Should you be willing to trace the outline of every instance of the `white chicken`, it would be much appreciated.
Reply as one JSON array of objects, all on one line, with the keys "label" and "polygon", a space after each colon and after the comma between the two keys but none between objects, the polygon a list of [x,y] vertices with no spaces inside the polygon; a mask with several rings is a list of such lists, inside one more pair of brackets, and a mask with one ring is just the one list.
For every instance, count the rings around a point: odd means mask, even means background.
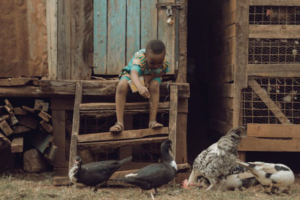
[{"label": "white chicken", "polygon": [[184,187],[187,188],[191,184],[196,184],[198,176],[201,176],[208,179],[211,185],[205,190],[208,191],[218,183],[225,184],[225,176],[229,174],[236,167],[237,149],[238,145],[241,140],[241,135],[245,132],[245,128],[241,126],[238,127],[231,129],[226,135],[220,138],[218,142],[213,144],[205,150],[201,152],[195,160],[193,165],[193,169],[191,173],[188,181],[184,181]]},{"label": "white chicken", "polygon": [[278,164],[259,162],[251,162],[247,163],[239,160],[237,160],[237,163],[243,166],[244,166],[252,172],[255,176],[259,183],[263,185],[264,186],[269,186],[269,191],[271,194],[273,187],[275,187],[279,190],[274,190],[275,192],[280,193],[284,191],[290,187],[294,182],[295,178],[294,174],[290,168],[283,164]]}]

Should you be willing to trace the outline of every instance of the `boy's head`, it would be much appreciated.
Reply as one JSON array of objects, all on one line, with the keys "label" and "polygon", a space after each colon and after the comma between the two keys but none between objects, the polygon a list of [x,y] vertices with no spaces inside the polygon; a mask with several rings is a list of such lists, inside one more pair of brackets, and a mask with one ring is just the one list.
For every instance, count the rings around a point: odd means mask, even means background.
[{"label": "boy's head", "polygon": [[150,69],[155,69],[159,68],[163,64],[165,56],[166,51],[165,46],[163,42],[159,40],[151,40],[151,41],[147,43],[146,50],[146,59]]}]

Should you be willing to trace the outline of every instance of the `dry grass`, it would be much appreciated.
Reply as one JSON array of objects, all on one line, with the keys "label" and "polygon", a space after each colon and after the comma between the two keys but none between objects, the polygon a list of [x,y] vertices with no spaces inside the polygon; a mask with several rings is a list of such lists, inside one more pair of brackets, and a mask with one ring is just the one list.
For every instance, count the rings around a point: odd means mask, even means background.
[{"label": "dry grass", "polygon": [[[52,185],[52,173],[32,174],[10,174],[6,173],[1,175],[0,180],[0,199],[28,199],[32,200],[35,199],[39,200],[42,199],[58,199],[87,200],[100,199],[109,200],[126,199],[130,200],[151,199],[150,192],[141,193],[140,189],[133,187],[117,187],[112,185],[107,188],[103,188],[94,193],[91,188],[87,187],[81,188],[76,188],[76,186],[66,186],[56,187]],[[290,194],[278,196],[265,194],[261,186],[254,187],[244,191],[227,191],[229,192],[212,191],[205,194],[203,190],[197,189],[185,190],[180,188],[179,185],[171,184],[161,188],[157,191],[161,194],[154,197],[158,200],[177,200],[184,199],[195,200],[208,199],[212,200],[229,199],[246,199],[244,200],[261,199],[265,200],[268,199],[281,199],[285,200],[290,199],[300,199],[300,185],[298,180],[298,183],[294,184],[291,189]]]}]

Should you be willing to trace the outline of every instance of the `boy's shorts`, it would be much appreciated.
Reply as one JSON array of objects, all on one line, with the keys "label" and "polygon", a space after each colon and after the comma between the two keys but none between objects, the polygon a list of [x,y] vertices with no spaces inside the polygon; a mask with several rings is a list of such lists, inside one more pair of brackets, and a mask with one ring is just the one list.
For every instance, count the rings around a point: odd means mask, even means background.
[{"label": "boy's shorts", "polygon": [[[129,81],[132,79],[127,76],[123,76],[121,77],[120,77],[119,81],[120,79],[120,81],[124,79],[128,80]],[[160,77],[156,77],[151,80],[155,80],[159,82],[160,85],[161,83],[161,78]]]}]

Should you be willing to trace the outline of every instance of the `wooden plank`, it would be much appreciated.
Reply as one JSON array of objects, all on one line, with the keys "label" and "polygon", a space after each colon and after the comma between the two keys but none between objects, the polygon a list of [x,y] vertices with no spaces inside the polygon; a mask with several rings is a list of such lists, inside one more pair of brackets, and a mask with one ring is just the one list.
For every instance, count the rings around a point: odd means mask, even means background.
[{"label": "wooden plank", "polygon": [[[89,116],[97,118],[102,118],[111,116],[115,116],[116,114],[116,110],[101,110],[93,111],[87,110],[89,111],[82,111],[80,112],[80,116]],[[149,113],[149,109],[144,109],[140,110],[126,110],[125,109],[124,114],[129,115],[144,113]],[[159,109],[158,108],[157,113],[169,113],[169,109]]]},{"label": "wooden plank", "polygon": [[17,134],[27,132],[31,130],[33,130],[25,126],[15,126],[17,127],[13,128],[13,134]]},{"label": "wooden plank", "polygon": [[86,134],[82,135],[78,135],[78,143],[91,142],[102,141],[106,141],[115,140],[113,141],[119,140],[134,139],[139,138],[143,138],[148,136],[161,135],[165,135],[169,133],[169,128],[165,127],[157,129],[143,129],[122,131],[122,133],[113,133],[109,132],[99,133]]},{"label": "wooden plank", "polygon": [[107,58],[107,0],[94,0],[94,69],[93,69],[95,74],[99,75],[100,74],[106,74]]},{"label": "wooden plank", "polygon": [[37,115],[44,120],[44,121],[49,122],[51,118],[51,116],[45,112],[43,111],[42,111]]},{"label": "wooden plank", "polygon": [[223,30],[220,32],[219,36],[221,40],[221,41],[225,41],[232,38],[236,36],[236,25],[234,24],[232,25],[227,27]]},{"label": "wooden plank", "polygon": [[[120,152],[119,157],[120,159],[124,159],[130,156],[132,156],[132,146],[123,146],[121,147],[120,148]],[[125,114],[124,117],[124,130],[132,130],[133,128],[133,115],[131,115]],[[126,165],[129,163],[124,164]]]},{"label": "wooden plank", "polygon": [[51,135],[42,131],[38,131],[40,132],[35,132],[29,135],[28,137],[28,141],[38,150],[43,154],[48,145],[51,139]]},{"label": "wooden plank", "polygon": [[300,65],[294,64],[262,64],[254,65],[248,64],[247,68],[247,72],[248,76],[255,76],[274,77],[300,77]]},{"label": "wooden plank", "polygon": [[153,0],[151,1],[141,1],[141,9],[140,13],[141,17],[141,48],[146,48],[146,44],[151,40],[157,39],[157,23],[158,19],[157,10],[156,6],[157,0]]},{"label": "wooden plank", "polygon": [[0,118],[0,122],[1,122],[10,118],[10,115],[6,114],[4,116],[3,114]]},{"label": "wooden plank", "polygon": [[[115,103],[83,103],[85,104],[80,104],[79,107],[80,110],[98,110],[96,109],[103,110],[111,110],[115,109]],[[125,108],[125,110],[129,110],[144,109],[149,109],[149,102],[137,102],[133,103],[126,103]],[[169,109],[170,107],[170,102],[160,102],[158,107],[161,109]]]},{"label": "wooden plank", "polygon": [[50,143],[50,146],[46,149],[44,153],[44,156],[52,165],[55,160],[58,153],[58,149],[54,144]]},{"label": "wooden plank", "polygon": [[115,75],[119,74],[122,68],[126,65],[125,60],[125,48],[126,37],[125,39],[126,31],[126,1],[122,1],[108,0],[108,16],[107,39],[107,63],[106,74],[111,75]]},{"label": "wooden plank", "polygon": [[298,139],[267,139],[257,138],[245,137],[247,138],[242,138],[238,148],[239,151],[258,151],[277,152],[300,152],[300,140]]},{"label": "wooden plank", "polygon": [[48,123],[44,120],[43,119],[40,123],[43,128],[48,132],[51,133],[53,129],[53,127]]},{"label": "wooden plank", "polygon": [[14,110],[14,114],[17,115],[27,115],[27,111],[19,107],[16,107]]},{"label": "wooden plank", "polygon": [[184,163],[188,161],[187,154],[187,119],[188,111],[187,113],[188,105],[188,99],[179,99],[178,102],[178,108],[177,125],[176,144],[176,162],[177,164]]},{"label": "wooden plank", "polygon": [[248,27],[249,21],[249,0],[242,1],[237,1],[236,4],[237,9],[236,10],[236,33],[235,62],[234,60],[235,66],[234,82],[235,86],[234,91],[233,123],[233,127],[240,125],[239,118],[240,120],[241,90],[242,88],[247,87],[247,77],[246,73],[248,61],[248,45],[249,25]]},{"label": "wooden plank", "polygon": [[229,53],[223,54],[217,56],[213,56],[213,59],[212,64],[214,67],[214,68],[227,65],[232,64],[236,63],[235,62],[235,55],[237,55],[233,52]]},{"label": "wooden plank", "polygon": [[[188,13],[188,10],[187,12],[188,6],[188,1],[186,0],[180,0],[181,6],[182,4],[182,8],[179,12],[179,20],[178,35],[175,36],[178,37],[178,46],[179,50],[178,52],[179,56],[178,61],[178,72],[176,80],[177,83],[183,83],[187,82],[187,33],[188,25],[187,27],[188,21],[187,17]],[[175,73],[177,72],[175,71],[174,71]]]},{"label": "wooden plank", "polygon": [[8,136],[12,134],[13,132],[13,131],[6,121],[7,120],[5,120],[1,122],[0,125],[1,130],[5,133],[6,136]]},{"label": "wooden plank", "polygon": [[[174,15],[172,18],[173,22],[172,24],[168,24],[167,22],[168,18],[166,15],[166,10],[164,9],[159,9],[158,12],[158,39],[164,42],[164,43],[166,47],[166,53],[168,60],[169,58],[170,66],[168,74],[174,74],[175,64],[175,37],[176,39],[175,33],[175,29],[176,19]],[[175,3],[175,0],[158,0],[158,2],[169,3]],[[153,27],[147,27],[147,30],[151,29]],[[172,9],[174,13],[175,13],[175,9]]]},{"label": "wooden plank", "polygon": [[[66,160],[65,144],[66,138],[66,112],[62,110],[52,110],[52,119],[53,131],[52,133],[54,137],[54,143],[58,148],[57,156],[56,161],[60,161],[62,162]],[[54,166],[57,166],[55,161]]]},{"label": "wooden plank", "polygon": [[38,123],[37,119],[35,117],[28,115],[26,116],[20,116],[18,117],[19,123],[19,124],[23,125],[32,129],[35,129]]},{"label": "wooden plank", "polygon": [[63,1],[58,1],[57,12],[58,25],[57,30],[58,34],[57,43],[58,44],[57,49],[57,62],[58,64],[57,79],[71,79],[71,43],[70,39],[71,33],[71,0],[65,0]]},{"label": "wooden plank", "polygon": [[227,134],[227,132],[231,129],[232,129],[233,126],[226,123],[222,121],[216,119],[210,118],[209,121],[209,127],[213,130],[214,130],[223,135]]},{"label": "wooden plank", "polygon": [[57,67],[57,46],[58,48],[57,41],[57,33],[58,21],[57,17],[58,13],[58,0],[48,0],[50,1],[46,1],[47,10],[46,14],[47,28],[47,34],[48,54],[48,66],[49,74],[47,78],[53,80],[57,79],[58,68]]},{"label": "wooden plank", "polygon": [[[127,0],[127,26],[126,31],[127,29],[126,40],[126,61],[124,62],[128,63],[131,59],[133,57],[134,53],[140,49],[140,39],[139,41],[140,35],[140,7],[141,5],[140,0]],[[145,10],[141,11],[144,13]],[[143,13],[143,18],[145,17]]]},{"label": "wooden plank", "polygon": [[211,115],[210,115],[211,117],[219,120],[225,122],[230,125],[233,125],[233,111],[229,110],[216,109],[212,108],[210,111]]},{"label": "wooden plank", "polygon": [[113,141],[97,142],[83,143],[78,143],[78,146],[88,148],[98,148],[111,147],[116,148],[127,145],[136,145],[148,143],[160,143],[169,138],[166,136],[163,137],[159,137],[138,139],[125,140]]},{"label": "wooden plank", "polygon": [[14,137],[11,144],[11,152],[14,153],[19,153],[23,152],[23,148],[24,138],[22,137]]},{"label": "wooden plank", "polygon": [[283,124],[288,124],[290,123],[289,119],[285,116],[275,103],[270,98],[265,90],[262,88],[260,86],[254,79],[250,79],[252,80],[249,80],[249,84],[253,90],[261,99],[272,112],[277,119]]},{"label": "wooden plank", "polygon": [[250,137],[256,137],[275,138],[299,138],[300,136],[300,125],[288,124],[253,124],[249,123],[248,125],[247,123],[247,136]]},{"label": "wooden plank", "polygon": [[300,37],[300,28],[299,26],[291,25],[249,25],[249,38],[259,38],[278,39],[298,38]]},{"label": "wooden plank", "polygon": [[75,99],[74,108],[73,119],[72,132],[70,148],[69,165],[69,170],[71,169],[74,164],[74,160],[76,155],[77,155],[77,136],[79,135],[80,123],[79,106],[82,101],[82,91],[83,85],[81,81],[78,81],[76,84],[76,88]]},{"label": "wooden plank", "polygon": [[49,107],[49,103],[45,102],[42,100],[36,99],[35,102],[34,106],[34,110],[38,110],[47,112]]},{"label": "wooden plank", "polygon": [[11,141],[5,136],[1,133],[0,134],[0,139],[4,140],[4,141],[10,145],[11,145]]},{"label": "wooden plank", "polygon": [[26,106],[22,106],[22,110],[23,109],[32,113],[36,112],[35,111],[35,110]]},{"label": "wooden plank", "polygon": [[30,84],[33,81],[31,80],[35,80],[35,78],[26,78],[21,77],[19,78],[14,78],[0,79],[0,86],[22,86]]},{"label": "wooden plank", "polygon": [[170,104],[169,123],[169,138],[172,142],[173,157],[175,161],[176,159],[176,153],[177,147],[176,143],[177,131],[177,127],[178,109],[178,88],[176,85],[172,85],[170,88]]},{"label": "wooden plank", "polygon": [[300,4],[300,0],[290,0],[286,1],[278,0],[249,0],[249,5],[266,6],[299,6]]}]

